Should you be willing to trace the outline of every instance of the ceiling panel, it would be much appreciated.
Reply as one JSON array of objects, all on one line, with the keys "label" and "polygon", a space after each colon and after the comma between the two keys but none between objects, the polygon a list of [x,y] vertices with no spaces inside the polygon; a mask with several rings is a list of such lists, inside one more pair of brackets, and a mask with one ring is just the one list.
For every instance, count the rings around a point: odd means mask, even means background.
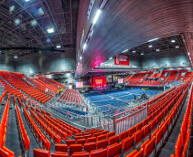
[{"label": "ceiling panel", "polygon": [[[193,0],[144,0],[109,0],[106,5],[102,11],[101,15],[94,28],[93,33],[87,45],[87,47],[83,54],[79,54],[82,56],[82,59],[78,59],[77,70],[77,74],[83,75],[103,62],[126,49],[130,49],[141,45],[151,39],[155,38],[159,38],[182,34],[184,32],[188,32],[193,30],[193,13]],[[76,51],[81,53],[81,48]],[[95,12],[93,9],[93,15]],[[81,31],[77,33],[82,33]],[[97,9],[97,6],[94,7]]]}]

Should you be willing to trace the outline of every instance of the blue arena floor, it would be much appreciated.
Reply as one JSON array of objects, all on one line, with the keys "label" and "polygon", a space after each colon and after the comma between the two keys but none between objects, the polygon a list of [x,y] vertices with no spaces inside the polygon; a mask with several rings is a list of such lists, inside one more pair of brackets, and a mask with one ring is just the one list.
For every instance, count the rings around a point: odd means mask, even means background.
[{"label": "blue arena floor", "polygon": [[111,105],[115,107],[122,107],[127,105],[131,102],[134,101],[134,94],[137,98],[141,96],[141,94],[146,93],[148,97],[150,97],[156,95],[162,91],[155,90],[151,90],[133,89],[124,89],[122,90],[103,91],[99,91],[91,92],[83,95],[86,97],[94,104],[99,107],[105,105]]}]

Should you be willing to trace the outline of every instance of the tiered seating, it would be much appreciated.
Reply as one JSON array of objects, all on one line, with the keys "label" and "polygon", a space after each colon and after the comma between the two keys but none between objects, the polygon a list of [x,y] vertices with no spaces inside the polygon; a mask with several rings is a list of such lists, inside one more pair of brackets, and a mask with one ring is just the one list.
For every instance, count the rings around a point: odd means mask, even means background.
[{"label": "tiered seating", "polygon": [[30,147],[30,140],[25,129],[22,118],[21,117],[19,109],[17,105],[15,105],[16,107],[16,112],[18,124],[20,130],[20,134],[22,141],[23,144],[25,148],[25,151],[29,151]]},{"label": "tiered seating", "polygon": [[39,84],[34,81],[23,74],[21,73],[19,73],[12,72],[10,73],[18,78],[27,85],[30,86],[34,87],[40,91],[44,93],[45,93],[46,90],[48,90],[48,92],[52,94],[53,96],[53,94],[57,94],[58,91],[55,91],[51,88],[46,85],[47,84],[41,85]]},{"label": "tiered seating", "polygon": [[172,70],[167,80],[167,82],[175,81],[176,77],[178,73],[178,70]]},{"label": "tiered seating", "polygon": [[9,94],[6,105],[4,111],[1,121],[0,130],[1,134],[0,135],[0,148],[3,146],[5,146],[6,139],[6,135],[8,120],[9,111],[10,99],[10,94]]},{"label": "tiered seating", "polygon": [[29,95],[38,101],[44,104],[45,103],[51,99],[51,95],[48,94],[47,96],[45,93],[43,93],[36,89],[32,86],[30,86],[21,81],[21,80],[10,73],[9,72],[1,71],[0,74],[4,79],[8,81],[11,85],[18,89],[22,90],[25,93]]},{"label": "tiered seating", "polygon": [[193,88],[192,88],[186,110],[183,121],[181,126],[180,133],[177,140],[175,147],[175,157],[184,157],[186,156],[186,152],[188,147],[190,135],[191,129],[190,125],[191,125],[192,118],[193,100],[192,101],[193,95]]},{"label": "tiered seating", "polygon": [[14,152],[13,152],[7,148],[5,147],[6,141],[7,128],[8,120],[9,111],[10,99],[10,94],[9,94],[6,105],[4,111],[1,121],[0,128],[0,156],[5,157],[3,156],[8,157],[14,157]]},{"label": "tiered seating", "polygon": [[[52,140],[56,143],[61,143],[61,138],[62,137],[65,141],[67,137],[65,133],[64,135],[61,130],[56,127],[48,121],[42,116],[39,113],[39,117],[33,112],[35,111],[30,110],[30,112],[32,116],[39,125],[46,133],[50,138]],[[60,136],[58,135],[61,135],[61,137]]]},{"label": "tiered seating", "polygon": [[[143,137],[146,136],[148,136],[150,131],[152,132],[151,137],[150,139],[146,139],[146,141],[142,143],[139,151],[135,150],[128,155],[127,157],[131,157],[132,156],[141,154],[142,157],[144,156],[145,157],[149,156],[156,151],[158,151],[160,147],[160,143],[162,140],[167,138],[168,133],[171,128],[172,130],[172,125],[174,125],[179,109],[182,105],[182,103],[187,94],[188,86],[184,87],[185,86],[181,86],[176,92],[175,98],[172,99],[169,104],[164,104],[163,106],[156,109],[155,108],[155,113],[152,113],[151,116],[155,114],[155,118],[150,117],[150,122],[143,121],[144,124],[142,124],[146,126],[142,127],[144,128],[140,128],[143,130]],[[137,138],[139,140],[135,133],[130,138],[126,139],[126,141],[129,140],[130,145],[126,145],[128,150],[130,150],[136,142],[135,142]],[[180,92],[183,88],[185,91],[184,93]],[[139,123],[135,128],[137,131],[137,126],[139,126]],[[148,124],[145,125],[145,122],[146,123]],[[160,125],[159,126],[159,127],[156,126]],[[164,118],[165,115],[165,120]],[[134,141],[133,139],[134,137]]]},{"label": "tiered seating", "polygon": [[54,94],[54,95],[58,94],[58,93],[60,89],[61,88],[56,87],[58,86],[47,84],[49,83],[44,82],[41,80],[36,78],[32,78],[31,80],[36,86],[36,88],[41,88],[39,89],[43,88],[44,90],[44,91],[48,89],[48,91]]},{"label": "tiered seating", "polygon": [[138,73],[134,74],[132,78],[130,79],[129,80],[128,86],[129,85],[138,85],[142,83],[145,78],[146,78],[151,74],[153,73],[151,72],[146,72],[144,73]]},{"label": "tiered seating", "polygon": [[44,135],[35,123],[29,114],[26,108],[23,107],[23,111],[25,116],[28,121],[28,122],[34,133],[40,143],[42,143],[42,145],[46,150],[50,150],[50,147],[51,145],[49,141]]},{"label": "tiered seating", "polygon": [[79,90],[70,89],[66,88],[63,94],[61,94],[59,98],[57,100],[66,104],[70,104],[80,106],[84,106],[84,104],[79,92],[77,91]]}]

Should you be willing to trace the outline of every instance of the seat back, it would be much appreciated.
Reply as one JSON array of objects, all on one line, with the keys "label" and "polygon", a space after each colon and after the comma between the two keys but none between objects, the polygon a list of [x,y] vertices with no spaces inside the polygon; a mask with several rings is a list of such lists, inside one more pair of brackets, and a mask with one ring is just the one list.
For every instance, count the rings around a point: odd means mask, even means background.
[{"label": "seat back", "polygon": [[67,145],[68,144],[55,144],[55,151],[63,152],[67,152],[67,148],[68,150]]},{"label": "seat back", "polygon": [[77,142],[77,144],[81,144],[84,145],[86,143],[86,139],[78,139]]},{"label": "seat back", "polygon": [[89,142],[91,143],[86,143],[84,146],[84,150],[88,152],[89,152],[96,149],[96,143],[94,142]]},{"label": "seat back", "polygon": [[103,141],[99,141],[96,143],[97,149],[104,148],[106,148],[108,144],[108,141],[106,140],[101,140]]},{"label": "seat back", "polygon": [[33,150],[34,156],[35,157],[50,157],[50,152],[47,150],[39,149],[35,149]]},{"label": "seat back", "polygon": [[72,144],[68,147],[70,148],[70,153],[73,154],[75,152],[81,152],[82,150],[82,145],[80,144]]},{"label": "seat back", "polygon": [[70,144],[75,144],[77,142],[74,140],[66,140],[67,147],[68,146],[72,145]]},{"label": "seat back", "polygon": [[116,143],[107,147],[107,156],[109,157],[113,157],[121,155],[121,144],[120,143]]},{"label": "seat back", "polygon": [[121,140],[122,142],[122,140],[127,138],[128,136],[128,131],[123,131],[123,132],[119,134],[119,140]]},{"label": "seat back", "polygon": [[124,153],[130,150],[134,145],[134,136],[130,136],[132,137],[128,137],[122,141],[122,148],[124,152]]},{"label": "seat back", "polygon": [[107,157],[107,150],[102,148],[100,149],[94,150],[90,152],[90,157]]},{"label": "seat back", "polygon": [[118,143],[119,141],[119,136],[115,135],[111,137],[108,139],[108,144],[111,145],[115,143]]},{"label": "seat back", "polygon": [[72,155],[72,157],[89,157],[89,153],[87,152],[74,152]]},{"label": "seat back", "polygon": [[51,154],[51,157],[69,157],[69,154],[66,152],[55,152]]},{"label": "seat back", "polygon": [[96,142],[96,137],[89,137],[91,138],[87,138],[87,143],[90,142]]},{"label": "seat back", "polygon": [[105,134],[97,136],[97,141],[104,140],[106,139],[106,135]]},{"label": "seat back", "polygon": [[115,135],[115,134],[114,130],[113,132],[110,132],[106,134],[106,137],[107,139]]}]

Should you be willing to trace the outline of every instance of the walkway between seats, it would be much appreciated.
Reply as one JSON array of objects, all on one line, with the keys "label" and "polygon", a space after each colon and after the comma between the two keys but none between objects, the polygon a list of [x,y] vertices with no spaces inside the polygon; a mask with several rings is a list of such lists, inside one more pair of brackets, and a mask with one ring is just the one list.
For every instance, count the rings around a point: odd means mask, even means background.
[{"label": "walkway between seats", "polygon": [[158,155],[160,157],[170,157],[171,154],[175,154],[175,146],[178,136],[179,135],[181,126],[183,121],[184,115],[185,114],[188,101],[190,92],[190,89],[189,92],[184,104],[177,120],[167,140],[161,149]]}]

